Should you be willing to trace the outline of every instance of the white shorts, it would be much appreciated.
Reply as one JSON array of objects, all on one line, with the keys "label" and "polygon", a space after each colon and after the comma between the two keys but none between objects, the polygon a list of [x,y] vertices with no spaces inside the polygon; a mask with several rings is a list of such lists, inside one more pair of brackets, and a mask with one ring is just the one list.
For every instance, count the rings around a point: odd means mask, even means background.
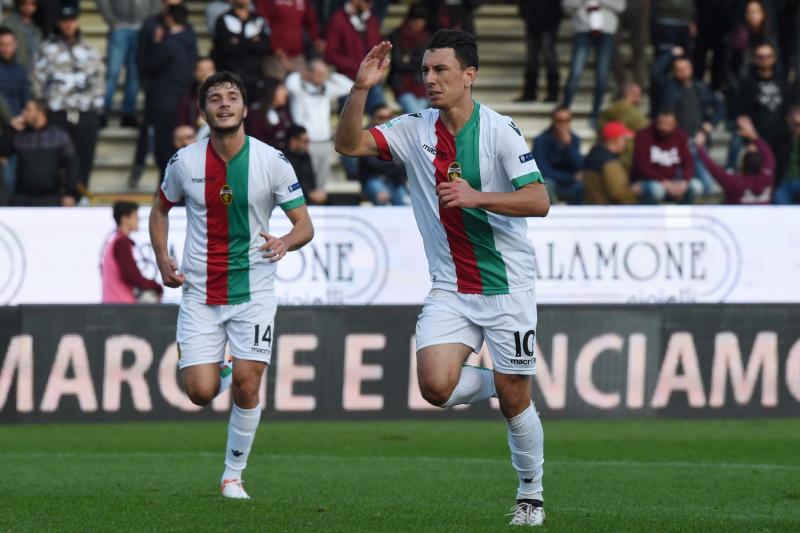
[{"label": "white shorts", "polygon": [[432,289],[426,299],[416,327],[417,350],[430,346],[451,343],[461,343],[479,352],[485,340],[489,350],[495,371],[505,374],[534,375],[536,370],[535,341],[537,318],[536,301],[533,289],[513,294],[493,295],[465,294],[439,289]]},{"label": "white shorts", "polygon": [[181,369],[191,366],[224,361],[226,342],[230,347],[230,353],[234,358],[258,361],[270,364],[274,328],[274,319],[278,303],[273,292],[254,294],[249,302],[230,305],[209,305],[199,301],[183,299],[180,306],[177,325],[177,333],[179,364]]}]

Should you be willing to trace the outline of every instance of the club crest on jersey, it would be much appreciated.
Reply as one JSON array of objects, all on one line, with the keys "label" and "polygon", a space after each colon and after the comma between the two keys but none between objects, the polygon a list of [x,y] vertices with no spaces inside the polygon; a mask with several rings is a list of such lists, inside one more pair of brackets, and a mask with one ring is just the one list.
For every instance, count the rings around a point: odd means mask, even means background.
[{"label": "club crest on jersey", "polygon": [[462,170],[460,165],[458,162],[454,162],[449,165],[447,172],[448,181],[452,182],[456,180],[462,178]]},{"label": "club crest on jersey", "polygon": [[231,204],[233,200],[233,192],[231,187],[227,184],[224,184],[220,191],[220,201],[226,206]]}]

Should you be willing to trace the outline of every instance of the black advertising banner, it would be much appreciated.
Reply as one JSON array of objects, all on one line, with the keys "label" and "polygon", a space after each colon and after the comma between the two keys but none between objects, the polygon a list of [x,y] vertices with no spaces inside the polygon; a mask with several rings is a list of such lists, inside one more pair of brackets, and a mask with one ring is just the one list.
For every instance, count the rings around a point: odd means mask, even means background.
[{"label": "black advertising banner", "polygon": [[[540,306],[535,352],[537,371],[533,389],[537,407],[546,418],[755,417],[800,415],[800,305],[710,305],[626,306]],[[25,306],[0,308],[0,422],[31,421],[106,421],[211,418],[225,418],[230,407],[230,393],[223,393],[206,408],[195,407],[180,390],[174,329],[178,307],[162,305],[99,306]],[[272,361],[261,395],[266,417],[280,419],[375,419],[497,416],[497,400],[445,411],[426,404],[416,386],[414,333],[418,306],[312,307],[279,308],[273,340]],[[484,351],[471,357],[470,364],[490,366],[490,356]]]}]

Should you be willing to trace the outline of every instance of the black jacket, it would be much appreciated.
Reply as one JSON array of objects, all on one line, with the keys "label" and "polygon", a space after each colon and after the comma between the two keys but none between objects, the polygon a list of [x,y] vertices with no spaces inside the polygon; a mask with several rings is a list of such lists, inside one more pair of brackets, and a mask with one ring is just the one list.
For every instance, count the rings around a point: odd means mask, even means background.
[{"label": "black jacket", "polygon": [[518,0],[520,17],[524,20],[528,31],[552,32],[557,30],[563,17],[563,13],[560,0]]},{"label": "black jacket", "polygon": [[194,80],[194,69],[197,58],[197,46],[194,32],[186,29],[178,33],[166,36],[163,40],[152,47],[145,65],[143,73],[148,80],[146,91],[147,106],[149,110],[176,113],[178,104]]}]

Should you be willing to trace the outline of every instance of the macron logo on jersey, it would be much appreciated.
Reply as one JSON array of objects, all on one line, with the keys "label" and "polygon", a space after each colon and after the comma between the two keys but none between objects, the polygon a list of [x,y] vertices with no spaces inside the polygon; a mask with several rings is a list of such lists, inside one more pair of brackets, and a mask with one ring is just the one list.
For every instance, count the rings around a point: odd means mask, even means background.
[{"label": "macron logo on jersey", "polygon": [[300,182],[296,182],[294,183],[288,187],[288,189],[290,193],[295,191],[301,188],[301,185],[298,183]]},{"label": "macron logo on jersey", "polygon": [[533,153],[529,152],[519,156],[519,162],[523,164],[530,161],[534,159]]}]

